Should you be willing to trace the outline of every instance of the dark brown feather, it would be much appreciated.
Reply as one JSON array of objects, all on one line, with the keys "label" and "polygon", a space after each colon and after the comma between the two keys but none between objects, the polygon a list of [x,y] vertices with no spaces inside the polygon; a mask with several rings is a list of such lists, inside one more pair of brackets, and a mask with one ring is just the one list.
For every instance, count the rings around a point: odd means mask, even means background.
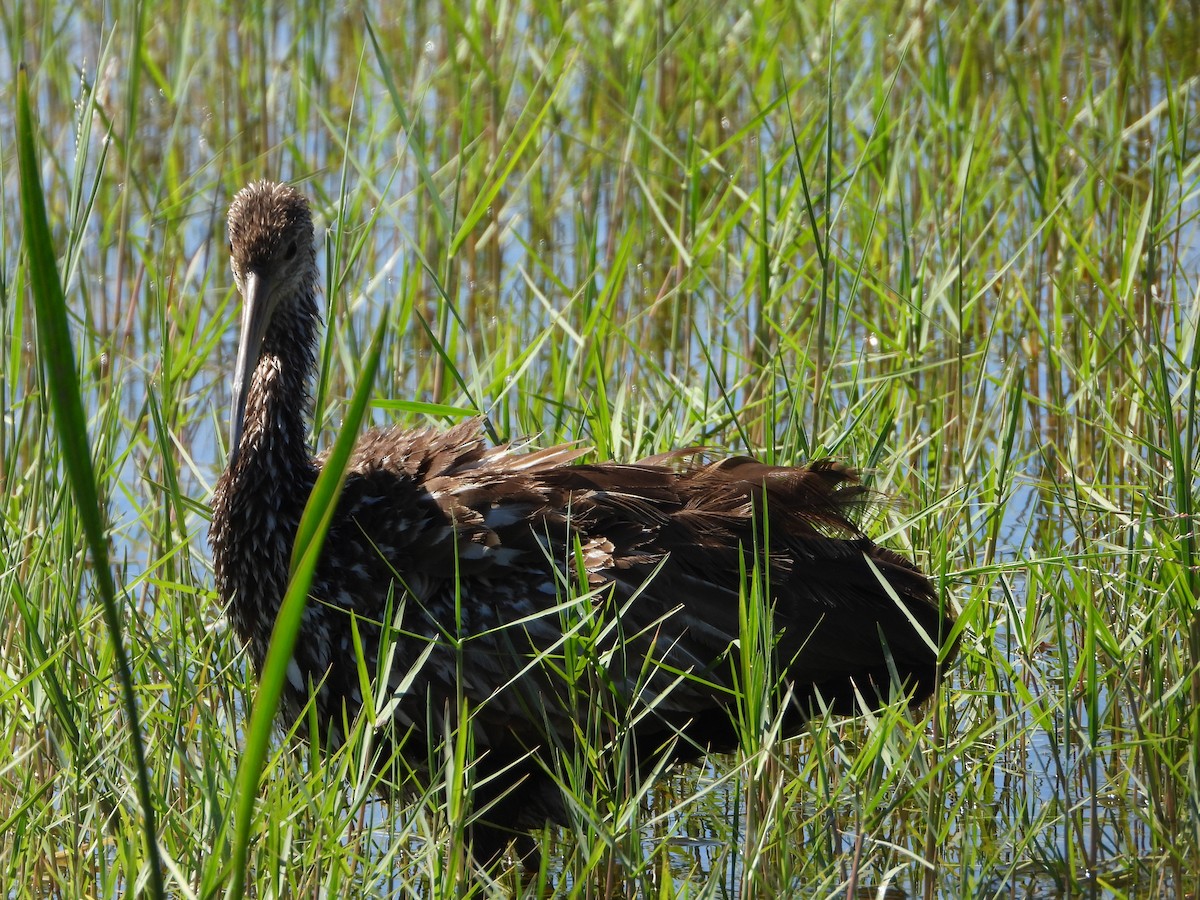
[{"label": "dark brown feather", "polygon": [[[526,453],[487,445],[478,421],[446,430],[372,430],[358,441],[322,556],[285,692],[283,717],[294,721],[309,701],[309,684],[320,685],[314,697],[324,743],[338,743],[341,726],[362,704],[350,619],[363,641],[366,671],[386,673],[376,695],[407,689],[393,698],[392,720],[407,740],[396,749],[419,776],[429,757],[428,741],[445,736],[441,715],[460,693],[471,703],[480,777],[510,768],[503,798],[495,783],[476,798],[496,803],[474,829],[475,850],[487,858],[501,849],[508,831],[564,819],[561,797],[539,756],[572,739],[578,714],[554,668],[536,661],[561,652],[566,620],[591,618],[610,629],[598,640],[611,704],[626,708],[648,771],[660,746],[676,760],[735,746],[732,712],[739,647],[739,603],[755,565],[765,583],[777,639],[770,659],[793,694],[783,720],[794,731],[819,704],[853,714],[860,700],[883,704],[900,688],[918,701],[932,693],[940,672],[937,647],[946,643],[954,621],[922,574],[904,557],[875,545],[853,522],[865,495],[852,470],[827,459],[799,467],[775,467],[741,456],[704,464],[690,450],[630,463],[577,464],[585,449],[570,444]],[[252,274],[284,293],[266,298],[272,314],[260,347],[254,347],[239,446],[214,495],[211,538],[218,590],[256,666],[261,665],[287,578],[287,564],[299,517],[325,457],[312,458],[303,446],[316,324],[311,221],[299,193],[264,181],[240,192],[229,213],[234,268],[241,288]]]}]

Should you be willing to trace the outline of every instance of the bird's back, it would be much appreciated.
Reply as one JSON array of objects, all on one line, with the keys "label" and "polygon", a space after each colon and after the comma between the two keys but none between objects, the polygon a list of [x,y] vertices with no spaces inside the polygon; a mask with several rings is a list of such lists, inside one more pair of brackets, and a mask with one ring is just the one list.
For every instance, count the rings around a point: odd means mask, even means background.
[{"label": "bird's back", "polygon": [[535,745],[546,728],[569,730],[575,713],[563,675],[563,657],[582,639],[602,665],[614,702],[654,710],[642,720],[648,741],[682,730],[694,748],[728,749],[734,735],[725,712],[733,704],[742,605],[757,596],[771,615],[774,651],[756,664],[773,665],[794,696],[789,720],[799,722],[816,701],[852,713],[857,697],[886,701],[893,677],[920,699],[934,688],[938,647],[952,624],[923,575],[905,559],[870,542],[852,522],[852,510],[864,497],[851,471],[828,461],[802,468],[770,467],[742,457],[701,465],[685,457],[628,464],[572,464],[582,451],[566,445],[528,454],[487,446],[477,422],[443,431],[380,431],[363,436],[353,458],[313,595],[321,617],[320,639],[308,642],[307,673],[330,688],[326,712],[339,718],[339,700],[360,700],[358,667],[344,663],[352,651],[351,610],[369,671],[386,671],[398,724],[417,728],[461,691],[477,710],[477,743]]}]

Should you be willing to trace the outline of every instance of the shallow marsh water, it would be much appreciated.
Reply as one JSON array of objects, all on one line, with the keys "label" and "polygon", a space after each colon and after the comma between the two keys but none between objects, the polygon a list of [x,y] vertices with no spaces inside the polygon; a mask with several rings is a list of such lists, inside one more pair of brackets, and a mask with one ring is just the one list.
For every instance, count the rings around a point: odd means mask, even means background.
[{"label": "shallow marsh water", "polygon": [[[101,10],[47,2],[5,12],[0,85],[14,83],[15,62],[30,63],[43,178],[168,817],[164,839],[188,874],[212,842],[213,813],[235,765],[246,675],[211,596],[205,503],[222,465],[237,314],[223,238],[224,211],[233,191],[259,176],[295,180],[315,199],[330,333],[320,389],[317,443],[330,441],[368,336],[380,316],[392,317],[385,378],[376,388],[375,423],[442,421],[484,412],[503,439],[585,440],[603,457],[632,458],[687,444],[753,452],[773,462],[836,454],[863,468],[888,502],[872,513],[872,530],[916,556],[954,600],[966,626],[962,652],[934,709],[911,711],[911,725],[846,724],[770,750],[785,777],[762,873],[746,866],[748,776],[724,761],[674,777],[658,791],[618,867],[581,862],[568,839],[558,881],[600,895],[613,878],[631,893],[664,884],[667,895],[725,896],[801,888],[808,896],[899,889],[908,896],[1195,896],[1199,889],[1196,367],[1200,242],[1197,237],[1198,12],[1187,4],[1056,9],[1010,3],[944,12],[934,4],[283,6]],[[0,589],[8,775],[0,786],[0,817],[19,832],[49,834],[42,851],[18,840],[0,861],[18,879],[37,868],[50,894],[130,877],[119,841],[88,802],[90,752],[118,795],[121,750],[62,750],[64,717],[119,742],[103,631],[63,492],[26,302],[15,164],[8,139],[0,139],[0,494],[4,494],[3,586]],[[377,809],[328,840],[365,849],[361,890],[396,884],[438,893],[437,871],[404,867],[402,845],[424,846],[423,822]],[[284,849],[327,825],[283,791],[291,838],[265,825],[259,861],[292,860],[283,880],[297,894],[324,884],[319,852]],[[60,849],[116,841],[67,866],[55,862]],[[0,129],[12,134],[12,88],[0,88]],[[52,677],[72,697],[68,712],[41,682]],[[297,755],[275,777],[302,779]],[[371,854],[398,854],[372,873]]]}]

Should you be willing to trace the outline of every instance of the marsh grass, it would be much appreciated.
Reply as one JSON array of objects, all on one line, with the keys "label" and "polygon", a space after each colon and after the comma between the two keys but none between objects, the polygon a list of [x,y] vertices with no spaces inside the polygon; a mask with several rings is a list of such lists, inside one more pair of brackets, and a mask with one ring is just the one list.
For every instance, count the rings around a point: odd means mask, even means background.
[{"label": "marsh grass", "polygon": [[[0,124],[0,396],[0,877],[11,897],[154,895],[153,826],[166,894],[222,896],[243,876],[251,896],[493,895],[800,896],[1193,896],[1200,891],[1200,571],[1196,536],[1198,319],[1197,14],[1188,4],[985,4],[949,11],[921,4],[591,4],[414,4],[406,8],[80,6],[43,0],[4,11]],[[570,798],[571,826],[542,835],[543,869],[469,880],[462,846],[473,776],[466,727],[430,747],[431,779],[423,794],[387,808],[373,797],[377,745],[365,720],[346,723],[347,742],[327,757],[272,732],[257,788],[246,748],[264,735],[251,712],[261,695],[216,608],[206,545],[208,495],[225,456],[228,380],[237,310],[222,239],[226,202],[243,182],[266,175],[299,182],[322,221],[328,332],[321,347],[315,442],[326,447],[342,426],[374,334],[384,334],[369,420],[438,423],[482,412],[499,439],[579,440],[622,460],[693,444],[753,453],[772,463],[832,454],[859,465],[882,501],[863,512],[872,533],[919,560],[960,615],[961,651],[936,699],[920,710],[899,704],[852,721],[822,715],[801,739],[782,741],[771,712],[779,701],[766,666],[742,673],[742,753],[650,779],[638,777],[598,675],[586,621],[575,632],[564,690],[600,697],[555,765]],[[47,351],[33,296],[47,256],[31,239],[15,146],[18,60],[26,61],[39,187],[77,372],[73,401],[87,417],[70,432],[51,378],[67,357]],[[746,637],[768,642],[754,583],[747,577]],[[94,474],[94,505],[72,485],[81,461]],[[128,710],[119,645],[124,647],[137,718]]]}]

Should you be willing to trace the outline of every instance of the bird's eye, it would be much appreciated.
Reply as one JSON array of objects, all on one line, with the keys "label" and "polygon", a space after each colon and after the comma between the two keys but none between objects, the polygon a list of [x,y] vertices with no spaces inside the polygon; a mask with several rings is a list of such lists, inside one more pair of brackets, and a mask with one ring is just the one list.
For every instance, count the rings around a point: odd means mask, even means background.
[{"label": "bird's eye", "polygon": [[228,250],[231,256],[233,255],[233,246],[232,241],[229,241],[227,245]]},{"label": "bird's eye", "polygon": [[292,241],[289,245],[286,254],[286,259],[289,260],[293,259],[295,257],[297,250],[297,246],[295,241]]}]

